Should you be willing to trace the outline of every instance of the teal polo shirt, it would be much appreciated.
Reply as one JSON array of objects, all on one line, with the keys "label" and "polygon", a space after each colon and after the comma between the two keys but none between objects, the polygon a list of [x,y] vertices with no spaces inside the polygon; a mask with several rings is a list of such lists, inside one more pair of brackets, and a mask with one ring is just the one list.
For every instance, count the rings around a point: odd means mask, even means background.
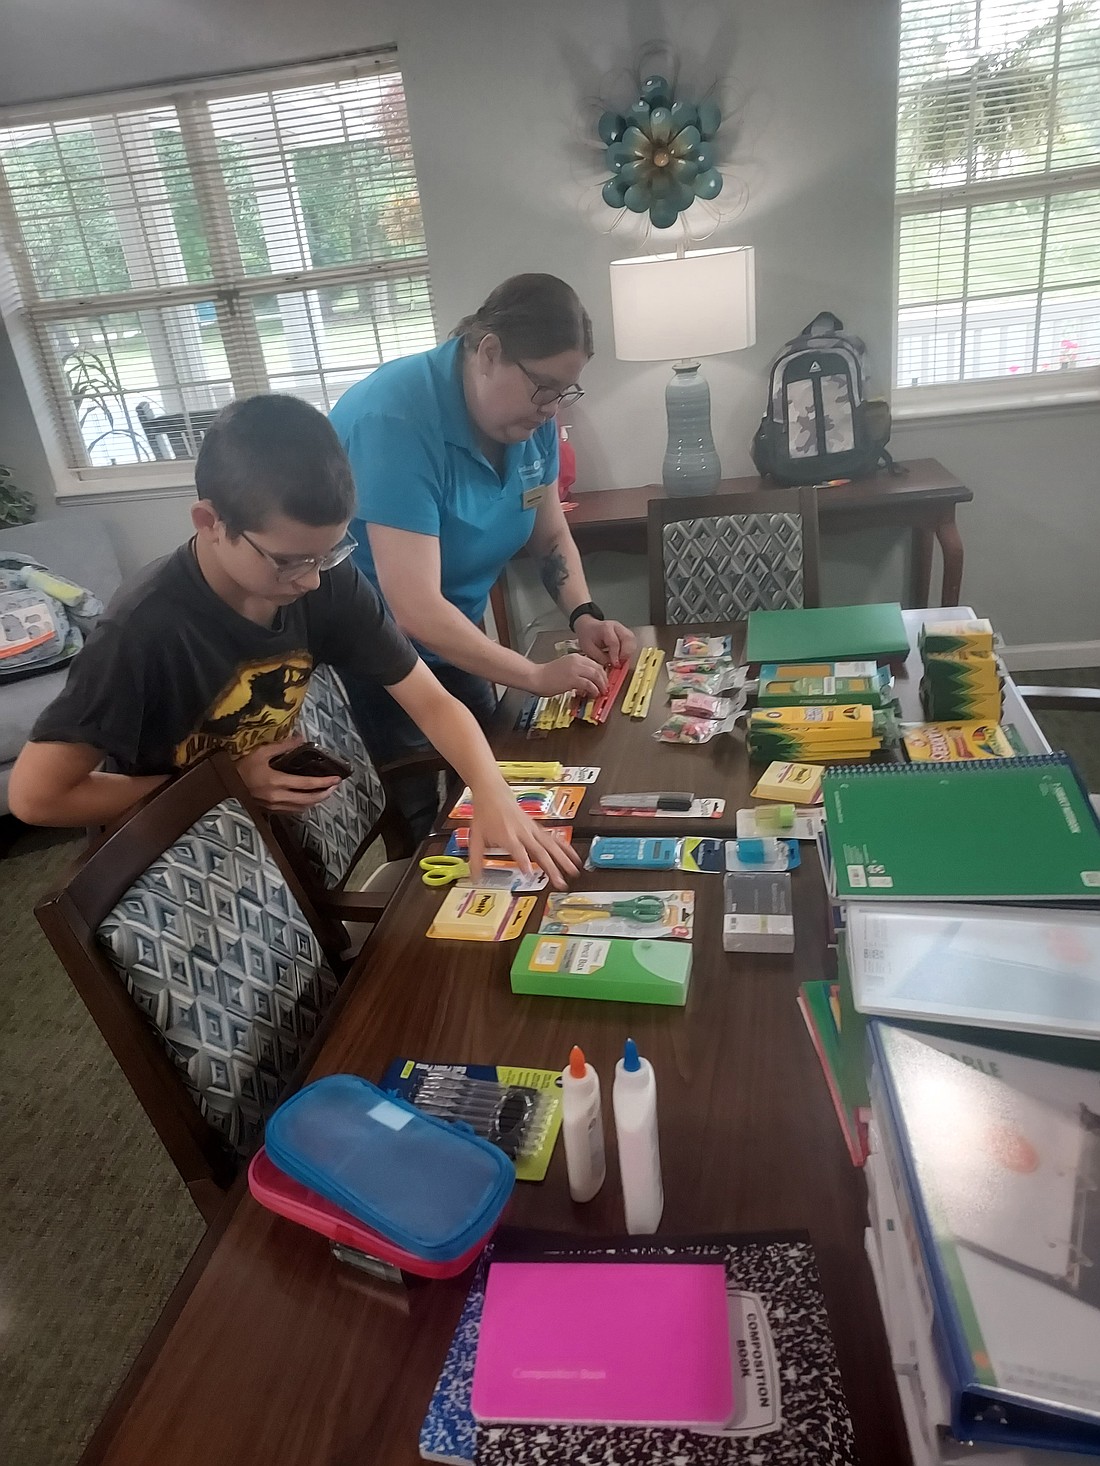
[{"label": "teal polo shirt", "polygon": [[377,588],[378,581],[365,524],[376,523],[439,539],[442,595],[476,625],[483,618],[490,589],[506,563],[530,538],[540,495],[553,491],[560,470],[556,421],[551,418],[523,442],[506,445],[503,472],[499,475],[477,446],[461,383],[461,340],[453,339],[429,351],[385,363],[343,395],[331,411],[330,419],[349,457],[357,490],[357,510],[351,531],[359,543],[354,560]]}]

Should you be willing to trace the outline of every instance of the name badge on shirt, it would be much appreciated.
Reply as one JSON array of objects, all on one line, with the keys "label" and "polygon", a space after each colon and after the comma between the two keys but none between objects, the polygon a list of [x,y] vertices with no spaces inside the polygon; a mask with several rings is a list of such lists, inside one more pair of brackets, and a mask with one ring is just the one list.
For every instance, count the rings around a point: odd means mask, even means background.
[{"label": "name badge on shirt", "polygon": [[522,506],[525,511],[534,508],[543,500],[547,485],[540,482],[543,470],[543,461],[540,457],[521,465],[518,470],[521,487]]}]

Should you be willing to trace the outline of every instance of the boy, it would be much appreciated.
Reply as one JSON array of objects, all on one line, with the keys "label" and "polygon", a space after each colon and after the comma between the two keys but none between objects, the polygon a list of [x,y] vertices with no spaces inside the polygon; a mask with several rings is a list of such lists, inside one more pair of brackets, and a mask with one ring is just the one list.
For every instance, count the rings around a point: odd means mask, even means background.
[{"label": "boy", "polygon": [[198,501],[191,510],[195,537],[124,587],[75,660],[65,690],[40,716],[10,775],[11,812],[29,823],[71,826],[109,823],[174,773],[214,750],[228,749],[252,794],[270,811],[298,811],[325,800],[340,780],[290,775],[272,767],[272,760],[302,741],[291,733],[315,664],[326,663],[381,683],[473,790],[477,813],[471,839],[471,864],[477,869],[485,844],[503,845],[525,869],[533,859],[559,887],[577,859],[520,811],[472,714],[440,686],[349,558],[356,544],[346,534],[356,497],[348,463],[332,428],[318,411],[292,396],[262,395],[231,404],[208,430],[194,468]]}]

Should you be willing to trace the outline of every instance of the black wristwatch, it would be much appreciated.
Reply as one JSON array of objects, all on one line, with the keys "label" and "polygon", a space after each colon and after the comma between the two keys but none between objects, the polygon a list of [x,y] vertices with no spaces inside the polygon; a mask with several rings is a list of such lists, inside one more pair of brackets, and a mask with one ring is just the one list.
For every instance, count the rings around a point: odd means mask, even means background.
[{"label": "black wristwatch", "polygon": [[589,601],[580,604],[572,611],[568,619],[569,628],[571,632],[575,630],[575,623],[581,616],[588,615],[598,620],[606,620],[604,614],[595,602]]}]

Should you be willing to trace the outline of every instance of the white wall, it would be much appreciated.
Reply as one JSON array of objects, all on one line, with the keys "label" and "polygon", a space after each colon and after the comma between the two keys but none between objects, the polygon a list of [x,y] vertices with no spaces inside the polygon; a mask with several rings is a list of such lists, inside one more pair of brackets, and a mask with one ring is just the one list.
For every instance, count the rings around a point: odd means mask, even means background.
[{"label": "white wall", "polygon": [[[648,482],[658,477],[663,445],[664,365],[620,364],[613,359],[606,263],[642,247],[635,238],[604,233],[612,214],[593,202],[602,176],[591,140],[596,99],[618,100],[607,84],[653,40],[669,40],[681,55],[683,76],[719,86],[724,103],[739,116],[726,171],[748,185],[746,209],[721,227],[711,243],[753,243],[757,250],[758,346],[708,363],[716,442],[727,474],[751,472],[748,445],[763,405],[765,365],[772,351],[822,307],[832,309],[868,340],[880,385],[889,378],[896,6],[888,0],[696,0],[559,0],[553,7],[500,0],[314,0],[81,0],[5,0],[5,36],[0,51],[0,104],[296,60],[393,42],[399,46],[420,180],[440,329],[445,331],[506,275],[522,269],[550,269],[575,285],[594,317],[598,355],[585,374],[586,400],[573,413],[581,490]],[[1078,415],[907,431],[895,440],[900,454],[938,456],[972,485],[979,502],[959,514],[968,553],[964,593],[1002,620],[1011,639],[1037,642],[1098,636],[1096,611],[1071,587],[1090,574],[1097,527],[1095,422]],[[904,537],[880,532],[826,542],[825,591],[834,600],[900,596],[905,555]],[[0,455],[49,503],[49,476],[10,357],[0,340]],[[163,552],[185,531],[186,499],[108,506],[129,565]],[[635,566],[621,557],[599,557],[592,566],[595,585],[631,620],[644,613],[644,591]],[[1041,480],[1051,516],[1037,527],[1036,483]]]}]

